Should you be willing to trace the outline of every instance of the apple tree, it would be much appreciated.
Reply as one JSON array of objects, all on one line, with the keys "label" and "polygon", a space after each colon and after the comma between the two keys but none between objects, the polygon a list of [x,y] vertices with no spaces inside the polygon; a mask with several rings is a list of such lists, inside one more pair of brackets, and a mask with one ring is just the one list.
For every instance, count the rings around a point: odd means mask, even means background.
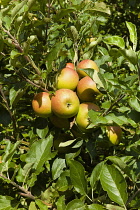
[{"label": "apple tree", "polygon": [[[88,210],[100,210],[104,209],[113,210],[140,209],[140,201],[139,197],[140,187],[140,106],[140,57],[138,20],[134,22],[130,15],[124,10],[126,19],[121,26],[117,25],[115,17],[122,17],[113,1],[67,0],[41,0],[1,0],[0,27],[0,132],[0,209],[5,210],[27,209],[32,210],[69,210],[73,209]],[[61,128],[53,124],[50,119],[37,116],[32,109],[32,101],[36,93],[43,92],[48,92],[53,95],[56,90],[56,81],[58,71],[65,67],[67,63],[73,63],[76,67],[81,60],[90,59],[96,62],[100,72],[90,68],[82,69],[96,84],[103,97],[95,102],[100,107],[100,111],[90,110],[88,114],[90,122],[85,133],[76,127],[75,118],[70,119],[70,127],[65,126]],[[122,129],[122,138],[116,146],[110,142],[106,132],[106,126],[117,125]],[[121,0],[118,7],[122,8]],[[131,6],[131,1],[125,5]],[[139,17],[138,10],[134,12]]]}]

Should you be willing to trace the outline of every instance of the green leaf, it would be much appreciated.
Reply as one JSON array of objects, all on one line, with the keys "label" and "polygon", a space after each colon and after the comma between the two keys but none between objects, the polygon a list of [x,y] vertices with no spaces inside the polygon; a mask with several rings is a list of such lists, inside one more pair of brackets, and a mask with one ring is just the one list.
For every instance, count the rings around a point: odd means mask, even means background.
[{"label": "green leaf", "polygon": [[46,128],[40,129],[37,128],[36,131],[39,137],[41,138],[45,138],[49,130],[49,128],[47,126]]},{"label": "green leaf", "polygon": [[126,174],[130,177],[131,177],[131,173],[129,168],[127,164],[122,160],[120,160],[122,159],[116,156],[109,156],[106,158],[116,165]]},{"label": "green leaf", "polygon": [[140,104],[139,100],[135,97],[131,97],[129,100],[129,105],[133,108],[138,112],[140,112]]},{"label": "green leaf", "polygon": [[100,178],[100,174],[102,169],[102,167],[104,164],[103,160],[102,162],[98,163],[94,168],[91,174],[90,180],[90,184],[93,190],[95,187],[97,182]]},{"label": "green leaf", "polygon": [[76,42],[78,39],[78,35],[79,37],[78,32],[75,26],[71,26],[70,29],[73,36],[74,41]]},{"label": "green leaf", "polygon": [[126,59],[131,63],[134,65],[136,65],[138,62],[138,57],[136,53],[136,52],[131,49],[119,49],[119,51],[124,57]]},{"label": "green leaf", "polygon": [[11,10],[12,12],[11,11],[12,22],[16,16],[21,9],[22,9],[24,5],[26,5],[28,0],[23,0],[25,1],[21,1],[21,3],[17,3],[15,7]]},{"label": "green leaf", "polygon": [[124,39],[118,36],[108,36],[106,37],[105,37],[103,41],[107,44],[113,45],[117,46],[121,48],[125,48],[125,44]]},{"label": "green leaf", "polygon": [[85,210],[84,202],[79,199],[75,199],[71,201],[67,204],[67,205],[65,210]]},{"label": "green leaf", "polygon": [[106,208],[108,210],[125,210],[125,208],[119,206],[108,204],[107,203]]},{"label": "green leaf", "polygon": [[70,178],[74,187],[76,191],[82,195],[85,195],[87,190],[87,185],[85,176],[84,172],[85,170],[82,164],[77,161],[73,160],[72,159],[69,163],[70,171]]},{"label": "green leaf", "polygon": [[130,39],[133,44],[133,49],[135,52],[137,45],[137,31],[136,27],[133,23],[126,21],[126,25],[129,31]]},{"label": "green leaf", "polygon": [[24,89],[19,87],[17,91],[16,87],[12,87],[10,90],[9,94],[10,104],[12,107],[16,106],[16,105],[22,97],[24,94],[27,88],[26,86]]},{"label": "green leaf", "polygon": [[51,148],[53,144],[53,136],[50,134],[46,139],[42,139],[33,143],[30,148],[30,149],[27,154],[25,160],[26,163],[34,163],[34,167],[32,168],[36,168],[35,169],[40,171],[42,168],[45,162],[50,159],[51,153]]},{"label": "green leaf", "polygon": [[65,203],[65,195],[61,196],[60,196],[57,201],[56,203],[57,209],[57,210],[61,210],[66,208]]},{"label": "green leaf", "polygon": [[104,191],[107,191],[107,193],[110,199],[115,202],[124,207],[127,200],[128,197],[126,189],[127,189],[127,185],[125,180],[123,176],[119,170],[117,169],[112,165],[103,165],[102,170],[100,175],[100,179],[102,187],[103,187]]},{"label": "green leaf", "polygon": [[48,208],[46,204],[45,203],[44,204],[42,200],[38,199],[35,200],[36,205],[41,209],[39,210],[48,210]]},{"label": "green leaf", "polygon": [[105,210],[105,207],[101,205],[97,204],[90,204],[92,205],[88,205],[88,210]]},{"label": "green leaf", "polygon": [[93,9],[88,9],[87,12],[98,12],[105,13],[109,15],[111,14],[111,12],[109,8],[109,6],[108,8],[104,2],[95,2],[95,5]]},{"label": "green leaf", "polygon": [[0,210],[7,210],[11,208],[12,208],[12,204],[11,203],[13,199],[12,197],[8,196],[4,196],[0,195]]},{"label": "green leaf", "polygon": [[66,166],[65,161],[65,159],[60,158],[56,158],[53,163],[52,166],[52,174],[53,180],[57,179],[63,171],[63,170]]},{"label": "green leaf", "polygon": [[30,205],[29,206],[29,210],[37,210],[35,202],[31,201]]},{"label": "green leaf", "polygon": [[56,185],[56,189],[57,187],[58,191],[64,192],[65,191],[69,188],[68,178],[70,175],[69,176],[69,171],[63,171],[58,179]]}]

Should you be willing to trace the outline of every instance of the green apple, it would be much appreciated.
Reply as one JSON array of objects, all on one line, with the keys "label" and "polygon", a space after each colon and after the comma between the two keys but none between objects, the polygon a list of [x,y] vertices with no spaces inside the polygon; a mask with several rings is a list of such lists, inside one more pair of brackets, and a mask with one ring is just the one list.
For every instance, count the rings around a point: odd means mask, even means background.
[{"label": "green apple", "polygon": [[102,96],[101,92],[97,89],[96,84],[89,76],[85,76],[85,77],[81,79],[78,83],[77,88],[77,94],[80,100],[86,102],[91,102],[95,101],[95,100],[100,98]]},{"label": "green apple", "polygon": [[52,110],[54,113],[56,115],[61,118],[70,118],[76,115],[79,109],[79,103],[80,105],[79,99],[75,92],[69,89],[58,89],[54,94],[51,99]]},{"label": "green apple", "polygon": [[66,67],[73,69],[75,69],[75,67],[73,63],[66,63]]},{"label": "green apple", "polygon": [[69,119],[65,118],[61,118],[57,116],[54,114],[53,113],[50,117],[49,116],[50,120],[54,126],[58,128],[62,128],[69,129],[70,127],[70,123]]},{"label": "green apple", "polygon": [[59,72],[57,76],[56,83],[56,88],[59,89],[64,89],[62,88],[68,89],[75,90],[77,86],[79,80],[79,76],[77,72],[74,69],[66,67],[61,70]]},{"label": "green apple", "polygon": [[44,118],[48,117],[52,114],[51,103],[50,94],[46,92],[39,92],[41,93],[37,93],[34,97],[32,101],[32,107],[35,113],[39,116]]},{"label": "green apple", "polygon": [[112,144],[117,145],[118,145],[122,137],[122,130],[120,126],[106,126],[106,132],[109,139]]},{"label": "green apple", "polygon": [[86,73],[83,71],[79,69],[87,69],[88,68],[97,70],[99,73],[99,69],[97,65],[94,61],[89,59],[84,59],[86,60],[81,60],[83,61],[79,62],[76,68],[77,70],[77,72],[81,78],[82,77],[88,76],[87,73]]},{"label": "green apple", "polygon": [[90,123],[90,119],[88,114],[89,110],[101,111],[100,110],[99,106],[98,106],[95,104],[91,102],[85,102],[87,103],[82,103],[80,104],[78,113],[75,119],[76,121],[76,123],[80,130],[84,132],[88,132],[88,129],[86,129]]}]

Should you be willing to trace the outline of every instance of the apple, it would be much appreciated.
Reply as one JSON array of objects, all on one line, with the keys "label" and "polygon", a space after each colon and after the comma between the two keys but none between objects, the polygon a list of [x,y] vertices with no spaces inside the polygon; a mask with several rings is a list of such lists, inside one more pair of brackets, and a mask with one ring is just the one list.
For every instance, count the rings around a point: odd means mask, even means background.
[{"label": "apple", "polygon": [[53,113],[50,117],[49,116],[50,120],[54,126],[58,128],[62,128],[69,129],[70,127],[70,121],[69,120],[65,118],[61,118],[57,116],[54,114]]},{"label": "apple", "polygon": [[97,65],[94,61],[89,59],[84,59],[86,60],[81,60],[83,61],[79,62],[76,68],[77,70],[77,72],[81,78],[82,77],[88,76],[87,73],[86,73],[82,70],[79,69],[87,69],[88,68],[97,70],[99,73],[99,69]]},{"label": "apple", "polygon": [[62,69],[61,69],[58,74],[56,81],[56,88],[59,89],[68,89],[75,90],[75,89],[77,85],[79,80],[79,76],[77,72],[74,69],[66,67]]},{"label": "apple", "polygon": [[61,118],[70,118],[76,115],[79,109],[79,103],[80,105],[79,99],[75,92],[69,89],[60,89],[56,91],[52,97],[51,100],[52,112],[53,110],[54,114]]},{"label": "apple", "polygon": [[118,145],[122,137],[122,130],[120,126],[106,126],[106,132],[109,139],[112,144],[117,145]]},{"label": "apple", "polygon": [[37,93],[34,97],[32,101],[32,107],[35,113],[39,116],[44,118],[48,117],[52,114],[51,103],[50,94],[46,92],[39,92],[41,93]]},{"label": "apple", "polygon": [[97,89],[96,84],[89,76],[87,76],[83,77],[78,83],[77,88],[77,94],[80,100],[86,102],[92,102],[96,99],[99,99],[101,96],[102,95],[100,91]]},{"label": "apple", "polygon": [[73,69],[75,69],[75,67],[73,63],[66,63],[66,67]]},{"label": "apple", "polygon": [[76,121],[77,126],[78,126],[81,131],[86,132],[89,130],[85,128],[87,128],[87,127],[90,123],[90,119],[88,115],[89,110],[101,111],[100,110],[99,106],[98,106],[95,104],[91,102],[85,102],[87,103],[82,103],[80,104],[78,113],[75,119]]}]

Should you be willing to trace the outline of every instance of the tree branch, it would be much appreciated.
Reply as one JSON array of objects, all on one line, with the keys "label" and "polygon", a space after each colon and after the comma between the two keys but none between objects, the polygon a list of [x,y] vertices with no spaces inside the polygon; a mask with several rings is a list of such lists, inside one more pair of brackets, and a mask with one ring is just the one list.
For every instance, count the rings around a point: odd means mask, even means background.
[{"label": "tree branch", "polygon": [[32,193],[19,185],[12,181],[2,174],[0,174],[0,177],[8,181],[10,181],[11,186],[12,185],[23,192],[23,193],[20,192],[19,194],[25,197],[27,197],[32,200],[35,200],[35,197],[31,194]]},{"label": "tree branch", "polygon": [[[23,49],[22,48],[19,43],[13,35],[12,37],[12,34],[7,30],[2,27],[1,27],[4,32],[12,39],[12,43],[20,53],[24,53]],[[41,75],[41,71],[40,70],[36,65],[29,55],[23,55],[23,56],[28,63],[30,63],[30,64],[35,70],[38,75]]]}]

